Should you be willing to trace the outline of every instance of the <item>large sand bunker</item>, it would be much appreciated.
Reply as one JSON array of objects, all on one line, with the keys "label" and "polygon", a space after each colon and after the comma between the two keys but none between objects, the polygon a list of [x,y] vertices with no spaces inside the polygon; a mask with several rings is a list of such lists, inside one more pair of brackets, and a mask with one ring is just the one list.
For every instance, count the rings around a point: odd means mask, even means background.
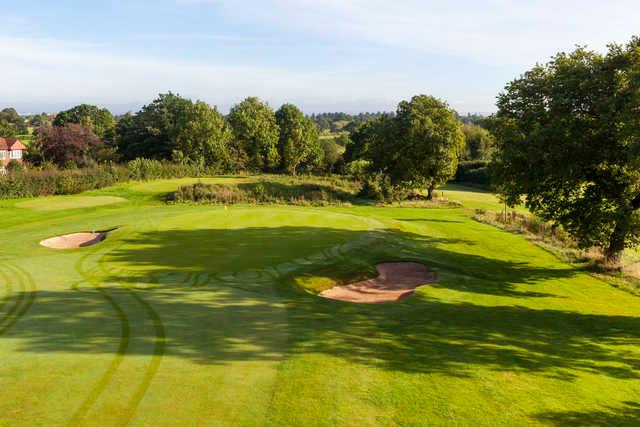
[{"label": "large sand bunker", "polygon": [[424,265],[413,262],[403,262],[399,263],[383,263],[376,266],[379,273],[377,278],[341,286],[337,286],[321,292],[320,296],[331,299],[357,303],[367,303],[371,304],[378,303],[392,302],[412,295],[417,287],[435,281],[435,273],[429,272]]},{"label": "large sand bunker", "polygon": [[92,246],[101,242],[106,238],[108,232],[81,232],[66,235],[53,237],[40,242],[41,245],[49,248],[58,249],[68,249]]}]

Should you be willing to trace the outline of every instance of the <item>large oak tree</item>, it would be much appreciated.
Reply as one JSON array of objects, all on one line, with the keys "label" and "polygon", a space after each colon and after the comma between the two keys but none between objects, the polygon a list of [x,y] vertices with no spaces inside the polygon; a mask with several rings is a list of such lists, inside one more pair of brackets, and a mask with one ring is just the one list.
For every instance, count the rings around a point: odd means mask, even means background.
[{"label": "large oak tree", "polygon": [[538,65],[508,85],[498,99],[498,111],[490,125],[497,140],[497,150],[494,173],[498,190],[511,205],[523,199],[531,211],[545,219],[561,224],[585,246],[603,246],[610,261],[618,261],[625,246],[637,243],[640,231],[640,57],[640,38],[634,38],[627,46],[611,45],[605,56],[581,47],[570,53],[560,53],[545,65]]}]

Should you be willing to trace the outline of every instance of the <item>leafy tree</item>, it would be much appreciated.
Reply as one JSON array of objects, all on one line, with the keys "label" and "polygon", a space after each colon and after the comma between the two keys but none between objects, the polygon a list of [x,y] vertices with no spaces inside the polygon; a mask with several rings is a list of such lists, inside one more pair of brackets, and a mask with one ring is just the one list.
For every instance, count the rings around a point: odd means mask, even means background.
[{"label": "leafy tree", "polygon": [[404,101],[399,104],[393,123],[393,143],[387,158],[383,163],[387,165],[388,173],[393,184],[408,188],[422,188],[427,187],[429,201],[432,197],[433,191],[437,185],[444,183],[455,174],[458,156],[464,145],[464,137],[453,111],[443,102],[433,97],[425,95],[419,95],[412,98],[410,102]]},{"label": "leafy tree", "polygon": [[29,125],[35,128],[42,127],[42,126],[47,127],[49,127],[53,125],[53,121],[50,116],[46,113],[42,112],[44,113],[37,114],[32,116],[28,118]]},{"label": "leafy tree", "polygon": [[193,102],[173,93],[159,95],[151,104],[144,106],[136,115],[128,114],[121,117],[116,126],[117,142],[118,151],[124,160],[132,160],[139,157],[161,160],[167,160],[172,158],[173,151],[177,148],[176,142],[179,135],[190,121],[193,108]]},{"label": "leafy tree", "polygon": [[508,85],[498,99],[498,112],[489,124],[497,140],[497,151],[493,176],[501,194],[510,205],[517,204],[524,195],[526,207],[546,220],[561,224],[585,246],[603,246],[609,261],[618,262],[624,247],[638,242],[640,228],[640,113],[640,38],[636,37],[626,46],[611,45],[606,56],[581,47],[570,53],[560,53],[545,65],[538,65]]},{"label": "leafy tree", "polygon": [[232,170],[235,166],[235,161],[230,154],[230,147],[233,141],[233,136],[230,128],[216,108],[212,108],[204,102],[198,100],[190,110],[189,118],[184,127],[178,131],[176,138],[175,149],[184,158],[192,161],[214,166],[220,170]]},{"label": "leafy tree", "polygon": [[81,125],[72,123],[62,127],[56,126],[49,128],[44,128],[39,131],[37,138],[42,150],[42,156],[44,160],[52,162],[61,167],[66,167],[70,164],[81,166],[91,163],[94,159],[94,154],[97,150],[101,149],[104,144],[91,130]]},{"label": "leafy tree", "polygon": [[267,171],[276,169],[280,164],[280,156],[278,152],[279,130],[273,110],[265,103],[254,97],[249,97],[231,109],[228,120],[233,130],[235,140],[247,156],[249,169]]},{"label": "leafy tree", "polygon": [[320,142],[323,153],[323,168],[326,172],[331,173],[335,172],[341,162],[342,158],[342,150],[340,145],[336,144],[333,140],[329,139],[324,139],[320,141]]},{"label": "leafy tree", "polygon": [[13,108],[5,108],[0,111],[0,121],[4,121],[14,126],[16,134],[23,134],[27,133],[28,129],[25,119]]},{"label": "leafy tree", "polygon": [[469,124],[463,124],[461,129],[465,137],[466,145],[466,149],[462,154],[462,158],[465,160],[487,160],[491,158],[493,147],[493,138],[490,132],[480,126]]},{"label": "leafy tree", "polygon": [[9,122],[5,120],[0,120],[0,137],[7,138],[15,137],[18,133],[16,126]]},{"label": "leafy tree", "polygon": [[319,139],[318,130],[315,124],[300,111],[295,105],[289,104],[285,104],[275,113],[276,121],[279,127],[279,142],[278,147],[281,160],[281,169],[286,172],[295,175],[298,167],[302,164],[310,161],[318,150],[319,144]]},{"label": "leafy tree", "polygon": [[91,130],[97,136],[104,141],[114,141],[115,137],[115,127],[116,123],[114,117],[108,109],[86,104],[80,104],[68,110],[58,113],[53,121],[53,126],[64,126],[71,123],[79,124],[84,126]]},{"label": "leafy tree", "polygon": [[445,182],[455,174],[459,155],[464,145],[464,137],[454,113],[445,103],[431,96],[421,95],[400,103],[395,116],[383,116],[379,119],[367,122],[356,130],[351,136],[352,143],[348,145],[345,154],[345,161],[350,162],[360,159],[369,160],[369,172],[388,188],[407,189],[426,188],[430,200],[436,186]]}]

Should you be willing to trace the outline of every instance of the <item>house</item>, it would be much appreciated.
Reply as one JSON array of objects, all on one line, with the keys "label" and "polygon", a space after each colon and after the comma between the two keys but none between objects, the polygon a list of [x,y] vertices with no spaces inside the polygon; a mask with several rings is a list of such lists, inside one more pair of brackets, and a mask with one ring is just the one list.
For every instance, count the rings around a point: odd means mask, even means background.
[{"label": "house", "polygon": [[25,149],[26,151],[26,146],[19,141],[18,139],[14,138],[4,138],[0,137],[0,171],[4,170],[10,161],[14,160],[22,163],[23,159],[23,153]]}]

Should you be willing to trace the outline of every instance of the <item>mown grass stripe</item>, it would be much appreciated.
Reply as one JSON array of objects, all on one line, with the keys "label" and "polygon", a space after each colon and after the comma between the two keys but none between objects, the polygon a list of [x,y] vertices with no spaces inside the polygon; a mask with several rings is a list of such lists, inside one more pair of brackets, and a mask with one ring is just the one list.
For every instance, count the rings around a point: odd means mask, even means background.
[{"label": "mown grass stripe", "polygon": [[[16,314],[6,323],[0,327],[0,334],[4,333],[20,320],[30,309],[34,303],[36,298],[36,288],[35,283],[31,275],[21,268],[14,265],[13,266],[5,265],[6,268],[12,271],[19,279],[20,285],[22,290],[19,297],[20,303],[14,306],[11,311]],[[27,290],[24,281],[25,276],[29,289]],[[7,321],[8,317],[5,317],[1,323]]]},{"label": "mown grass stripe", "polygon": [[100,285],[89,272],[89,270],[84,270],[84,264],[92,252],[79,259],[75,266],[76,271],[98,292],[111,307],[116,314],[120,323],[120,334],[118,347],[116,356],[110,362],[106,370],[91,390],[79,408],[74,413],[66,425],[73,426],[80,424],[88,412],[106,388],[111,381],[114,375],[123,361],[129,345],[130,339],[130,326],[128,317],[123,309],[109,293],[100,287]]}]

